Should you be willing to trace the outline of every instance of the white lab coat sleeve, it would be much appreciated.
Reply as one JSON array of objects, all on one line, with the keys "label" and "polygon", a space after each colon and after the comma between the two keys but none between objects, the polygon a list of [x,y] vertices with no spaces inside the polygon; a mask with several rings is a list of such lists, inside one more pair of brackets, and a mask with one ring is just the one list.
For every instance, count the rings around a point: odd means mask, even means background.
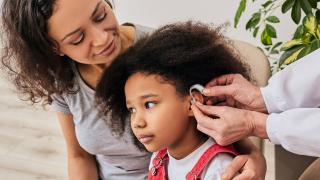
[{"label": "white lab coat sleeve", "polygon": [[273,76],[270,79],[267,86],[261,88],[262,95],[266,104],[269,113],[278,113],[289,109],[296,108],[312,108],[320,106],[320,49],[319,49],[286,67],[285,69],[277,73]]},{"label": "white lab coat sleeve", "polygon": [[320,108],[297,108],[295,109],[291,109],[278,114],[274,113],[270,114],[267,119],[266,128],[268,136],[271,142],[275,144],[281,144],[282,147],[291,152],[298,154],[312,156],[320,157]]}]

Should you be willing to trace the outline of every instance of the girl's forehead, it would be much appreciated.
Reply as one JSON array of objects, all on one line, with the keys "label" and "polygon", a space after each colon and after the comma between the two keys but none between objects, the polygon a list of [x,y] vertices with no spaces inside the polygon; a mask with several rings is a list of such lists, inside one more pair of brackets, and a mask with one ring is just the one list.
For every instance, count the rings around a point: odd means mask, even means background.
[{"label": "girl's forehead", "polygon": [[152,91],[160,93],[160,94],[164,92],[164,91],[169,92],[175,92],[175,88],[171,83],[167,82],[159,75],[148,74],[142,73],[135,73],[129,77],[125,85],[125,90],[133,92],[134,91],[144,91],[142,92]]}]

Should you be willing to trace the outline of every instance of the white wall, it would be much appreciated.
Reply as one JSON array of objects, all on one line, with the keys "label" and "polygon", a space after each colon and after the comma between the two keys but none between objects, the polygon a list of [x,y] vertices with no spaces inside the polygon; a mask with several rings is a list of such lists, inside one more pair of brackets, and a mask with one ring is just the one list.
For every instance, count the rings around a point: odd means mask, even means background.
[{"label": "white wall", "polygon": [[[231,25],[227,28],[226,35],[232,38],[243,40],[260,46],[259,39],[254,39],[249,32],[245,31],[245,25],[247,21],[251,16],[252,13],[256,11],[265,0],[257,0],[253,5],[251,0],[247,0],[247,8],[240,21],[239,27],[236,29],[233,28],[233,18],[240,1],[241,0],[197,0],[199,1],[191,0],[114,0],[116,13],[120,23],[127,22],[131,22],[149,26],[156,27],[171,22],[193,19],[194,20],[199,20],[206,23],[213,23],[218,25],[224,23],[229,22]],[[275,26],[278,31],[278,37],[281,37],[280,40],[285,41],[291,38],[292,34],[295,30],[295,26],[290,19],[289,15],[283,17],[281,13],[277,13],[281,15],[280,20],[282,21],[280,25]]]}]

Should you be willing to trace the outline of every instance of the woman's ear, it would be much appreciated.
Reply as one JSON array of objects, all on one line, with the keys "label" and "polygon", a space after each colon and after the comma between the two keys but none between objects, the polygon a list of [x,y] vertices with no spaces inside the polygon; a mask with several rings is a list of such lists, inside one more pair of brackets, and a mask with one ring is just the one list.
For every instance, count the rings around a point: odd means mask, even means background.
[{"label": "woman's ear", "polygon": [[192,95],[193,96],[189,95],[190,99],[190,105],[189,112],[189,116],[194,116],[193,113],[192,108],[191,110],[192,101],[197,102],[199,102],[203,104],[204,102],[204,98],[202,94],[198,91],[192,91]]},{"label": "woman's ear", "polygon": [[64,54],[56,47],[53,48],[54,53],[60,56],[64,56],[66,54]]}]

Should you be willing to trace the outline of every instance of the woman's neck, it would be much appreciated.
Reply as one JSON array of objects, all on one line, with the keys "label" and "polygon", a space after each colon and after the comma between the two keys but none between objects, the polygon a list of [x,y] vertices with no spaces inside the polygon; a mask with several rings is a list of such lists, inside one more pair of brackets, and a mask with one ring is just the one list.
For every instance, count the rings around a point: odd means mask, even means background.
[{"label": "woman's neck", "polygon": [[186,132],[181,139],[178,139],[176,143],[175,143],[169,147],[168,148],[170,155],[176,159],[181,159],[187,156],[198,148],[203,144],[205,143],[208,138],[208,136],[207,136],[196,129],[196,121],[194,120],[190,120],[190,125],[187,130]]}]

